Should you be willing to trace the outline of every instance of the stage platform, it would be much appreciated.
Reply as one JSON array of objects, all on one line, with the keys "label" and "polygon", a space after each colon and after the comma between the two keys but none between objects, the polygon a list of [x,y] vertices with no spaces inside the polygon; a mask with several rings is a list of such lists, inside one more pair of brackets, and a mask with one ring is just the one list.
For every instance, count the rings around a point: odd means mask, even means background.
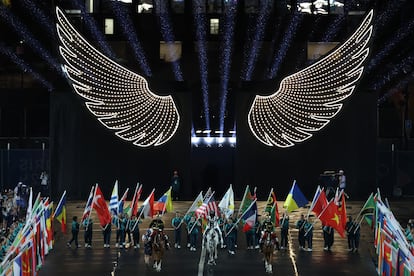
[{"label": "stage platform", "polygon": [[[185,232],[182,232],[182,249],[172,248],[166,252],[162,265],[162,272],[156,272],[144,264],[144,258],[142,241],[140,241],[141,248],[136,250],[131,247],[124,249],[115,248],[115,231],[112,232],[111,241],[111,248],[103,248],[103,236],[96,218],[96,214],[93,214],[94,220],[93,243],[92,248],[85,248],[83,240],[83,229],[79,234],[80,248],[67,248],[66,243],[71,236],[70,229],[66,235],[61,234],[59,222],[55,222],[56,235],[54,248],[47,257],[44,265],[39,272],[40,276],[56,275],[63,276],[83,275],[94,276],[110,275],[116,265],[115,275],[123,276],[136,275],[266,275],[261,253],[256,249],[248,251],[244,233],[239,229],[238,244],[235,255],[231,255],[224,249],[220,249],[216,266],[210,266],[200,260],[201,254],[201,242],[199,238],[197,252],[190,251],[185,245],[186,241]],[[377,275],[375,268],[376,257],[373,245],[374,235],[369,227],[363,222],[361,229],[361,244],[358,252],[350,253],[347,249],[347,239],[343,239],[335,232],[335,241],[331,252],[324,251],[321,224],[317,219],[313,238],[313,252],[300,251],[298,246],[297,231],[294,226],[301,213],[306,214],[308,209],[302,208],[289,214],[290,220],[289,249],[285,251],[276,251],[273,264],[273,275],[333,275],[337,276],[346,275]],[[412,200],[406,200],[397,202],[390,202],[391,209],[401,223],[406,222],[413,213]],[[85,202],[67,202],[67,217],[69,224],[73,215],[81,217]],[[347,213],[356,217],[364,202],[347,201]],[[171,218],[176,214],[172,213],[165,213],[164,220],[167,234],[173,241],[173,234],[171,226]],[[184,214],[193,202],[178,201],[173,203],[174,208]],[[140,226],[141,235],[151,221],[147,218]],[[265,202],[258,202],[259,213],[263,210]],[[283,202],[278,202],[279,211],[283,210],[282,206]],[[236,211],[240,203],[236,202]],[[311,222],[317,218],[311,217]]]}]

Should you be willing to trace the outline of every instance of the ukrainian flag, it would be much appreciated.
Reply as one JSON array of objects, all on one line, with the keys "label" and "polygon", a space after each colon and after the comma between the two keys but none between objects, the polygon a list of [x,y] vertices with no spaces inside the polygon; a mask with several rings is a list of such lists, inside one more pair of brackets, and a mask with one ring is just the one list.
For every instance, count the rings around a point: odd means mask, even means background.
[{"label": "ukrainian flag", "polygon": [[62,231],[64,233],[66,233],[66,190],[65,190],[56,208],[54,215],[55,218],[60,222]]},{"label": "ukrainian flag", "polygon": [[288,212],[295,210],[308,204],[308,201],[299,188],[296,184],[295,180],[290,191],[285,201],[283,206],[286,210]]}]

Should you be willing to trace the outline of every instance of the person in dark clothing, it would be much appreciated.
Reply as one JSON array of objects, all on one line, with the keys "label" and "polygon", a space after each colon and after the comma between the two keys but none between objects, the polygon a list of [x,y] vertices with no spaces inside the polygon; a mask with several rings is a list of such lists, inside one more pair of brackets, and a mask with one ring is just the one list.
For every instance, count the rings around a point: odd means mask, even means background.
[{"label": "person in dark clothing", "polygon": [[71,247],[72,242],[75,242],[75,245],[78,249],[80,246],[78,242],[79,227],[79,223],[77,221],[77,216],[74,216],[72,222],[71,226],[72,225],[71,229],[72,233],[72,237],[70,241],[67,242],[67,246],[70,247]]}]

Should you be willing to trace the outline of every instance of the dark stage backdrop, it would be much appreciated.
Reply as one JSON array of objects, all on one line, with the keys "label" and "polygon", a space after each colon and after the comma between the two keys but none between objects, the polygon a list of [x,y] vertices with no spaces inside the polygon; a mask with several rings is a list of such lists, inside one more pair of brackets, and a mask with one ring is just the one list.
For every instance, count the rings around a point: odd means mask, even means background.
[{"label": "dark stage backdrop", "polygon": [[[86,108],[79,96],[69,90],[51,94],[50,135],[51,139],[50,148],[52,193],[55,197],[59,197],[63,190],[67,190],[68,198],[86,200],[92,185],[98,183],[101,187],[106,198],[109,199],[115,180],[119,180],[119,195],[123,194],[126,188],[130,187],[129,198],[131,197],[137,182],[143,184],[142,200],[151,192],[152,188],[156,188],[156,199],[160,196],[169,188],[173,170],[177,169],[185,185],[189,184],[190,174],[188,163],[190,156],[190,136],[191,100],[185,91],[174,91],[174,97],[181,116],[181,122],[176,134],[168,143],[159,147],[141,148],[122,140],[98,122]],[[191,198],[191,190],[186,190],[182,192],[185,198]]]},{"label": "dark stage backdrop", "polygon": [[165,145],[157,148],[139,148],[121,140],[103,126],[86,110],[79,96],[72,92],[51,93],[51,136],[50,153],[52,191],[56,198],[66,189],[71,199],[86,199],[92,185],[99,183],[102,187],[105,196],[109,198],[115,179],[119,180],[121,194],[127,187],[134,189],[136,182],[144,184],[144,199],[155,186],[157,199],[168,189],[173,169],[178,169],[183,180],[183,199],[192,200],[201,190],[206,191],[209,186],[216,190],[216,199],[221,199],[229,184],[233,184],[236,199],[241,199],[245,186],[257,187],[258,196],[264,200],[273,186],[279,200],[284,200],[295,178],[310,201],[319,182],[319,176],[323,171],[344,169],[347,177],[348,192],[352,199],[366,199],[370,192],[376,190],[376,95],[358,91],[347,101],[338,117],[333,119],[329,125],[310,139],[292,148],[284,149],[267,147],[255,140],[247,126],[247,115],[253,96],[248,87],[244,87],[236,94],[237,148],[191,148],[190,140],[191,118],[191,92],[173,92],[180,111],[182,121],[176,136]]},{"label": "dark stage backdrop", "polygon": [[[279,200],[285,200],[294,179],[310,201],[319,182],[319,175],[326,170],[344,170],[347,178],[347,191],[352,199],[366,199],[370,192],[376,190],[376,95],[372,93],[366,93],[356,90],[343,107],[340,113],[322,130],[306,141],[291,148],[282,149],[269,147],[257,142],[248,127],[247,118],[247,113],[254,96],[250,87],[244,86],[243,91],[238,95],[237,110],[237,134],[236,177],[235,181],[240,186],[250,185],[258,187],[258,197],[265,198],[272,186],[275,190]],[[266,91],[265,87],[262,91]]]}]

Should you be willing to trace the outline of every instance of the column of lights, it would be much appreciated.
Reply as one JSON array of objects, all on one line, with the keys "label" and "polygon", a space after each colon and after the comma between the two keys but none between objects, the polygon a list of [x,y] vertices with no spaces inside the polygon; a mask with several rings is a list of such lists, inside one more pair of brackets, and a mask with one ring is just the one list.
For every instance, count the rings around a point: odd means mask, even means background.
[{"label": "column of lights", "polygon": [[206,46],[207,41],[206,38],[206,17],[204,11],[200,10],[200,6],[205,5],[205,0],[194,0],[192,4],[193,4],[193,11],[194,23],[196,27],[196,41],[198,49],[199,54],[198,55],[200,74],[201,85],[203,105],[204,110],[205,120],[206,129],[210,129],[209,99],[208,73],[208,62]]},{"label": "column of lights", "polygon": [[14,28],[20,37],[24,38],[24,43],[30,46],[32,50],[38,54],[43,60],[47,62],[50,67],[51,67],[59,73],[62,74],[62,71],[60,65],[57,61],[42,45],[33,35],[28,29],[26,25],[18,18],[13,14],[11,13],[9,9],[2,5],[0,5],[0,18],[2,19],[7,23]]},{"label": "column of lights", "polygon": [[116,60],[116,56],[115,54],[107,42],[104,35],[103,34],[99,29],[97,26],[95,21],[89,14],[86,10],[84,2],[80,0],[72,0],[76,7],[80,10],[85,23],[85,25],[89,30],[92,35],[97,42],[100,48],[104,53],[104,54],[112,59]]},{"label": "column of lights", "polygon": [[283,79],[277,92],[269,96],[256,96],[248,115],[248,124],[255,137],[261,142],[269,146],[290,147],[296,143],[304,141],[312,137],[313,133],[323,128],[342,108],[342,101],[351,95],[363,71],[363,64],[369,53],[368,43],[372,34],[372,19],[373,13],[371,10],[360,26],[348,40],[333,52],[319,61],[296,73]]},{"label": "column of lights", "polygon": [[145,76],[152,76],[152,72],[150,67],[147,61],[146,56],[136,33],[134,25],[128,12],[123,5],[123,4],[117,1],[111,1],[111,3],[115,17],[120,22],[120,26],[122,31],[133,51],[136,60]]},{"label": "column of lights", "polygon": [[149,90],[147,81],[141,76],[125,68],[102,54],[82,37],[73,27],[58,7],[56,11],[58,19],[57,28],[61,46],[59,47],[60,53],[65,62],[65,70],[75,91],[86,100],[85,104],[90,112],[106,127],[111,130],[120,138],[141,147],[156,146],[163,144],[173,137],[179,125],[180,117],[171,96],[157,96]]},{"label": "column of lights", "polygon": [[286,31],[282,41],[279,45],[280,45],[278,50],[275,55],[271,66],[267,75],[267,78],[271,79],[276,77],[279,69],[285,57],[293,39],[301,22],[302,22],[303,16],[303,15],[298,12],[294,12],[293,16]]},{"label": "column of lights", "polygon": [[[172,52],[172,48],[170,44],[168,43],[172,43],[175,42],[174,34],[170,18],[169,10],[167,7],[167,1],[163,0],[157,1],[157,5],[155,5],[156,9],[156,13],[159,17],[160,26],[161,34],[163,38],[163,40],[167,43],[167,47],[168,51]],[[174,61],[170,64],[173,66],[173,72],[176,80],[179,81],[183,81],[183,77],[181,67],[179,61]]]},{"label": "column of lights", "polygon": [[382,62],[383,62],[386,57],[401,43],[406,43],[407,39],[411,37],[414,29],[414,21],[409,21],[409,22],[402,26],[396,31],[391,40],[388,40],[388,43],[384,45],[383,46],[379,52],[372,58],[371,58],[370,62],[367,67],[367,73],[369,73]]},{"label": "column of lights", "polygon": [[224,123],[228,91],[229,88],[228,85],[230,77],[231,60],[232,54],[234,31],[235,19],[237,11],[237,2],[232,2],[227,4],[223,18],[224,22],[222,26],[221,53],[220,73],[221,77],[220,87],[221,91],[220,97],[219,122],[219,130],[224,131]]},{"label": "column of lights", "polygon": [[414,52],[410,52],[406,57],[401,60],[403,61],[397,64],[392,64],[392,66],[386,67],[391,69],[386,72],[386,73],[381,74],[376,78],[370,82],[369,87],[374,91],[379,91],[387,84],[388,84],[402,75],[408,74],[405,72],[405,68],[413,68],[414,66]]},{"label": "column of lights", "polygon": [[260,9],[256,20],[250,19],[248,25],[246,33],[246,42],[243,53],[244,56],[243,61],[243,66],[241,74],[241,79],[243,80],[250,81],[255,67],[256,63],[263,41],[264,33],[267,22],[269,18],[270,12],[267,6],[269,1],[264,1],[264,3],[259,3]]},{"label": "column of lights", "polygon": [[1,53],[6,56],[24,72],[26,72],[30,74],[33,78],[41,83],[44,87],[48,89],[48,91],[52,91],[53,87],[51,83],[46,80],[39,74],[33,70],[31,66],[30,66],[22,59],[17,56],[14,50],[10,48],[3,45],[3,43],[0,43],[0,53]]},{"label": "column of lights", "polygon": [[54,39],[55,37],[55,32],[54,25],[53,21],[51,17],[45,14],[45,13],[39,6],[39,5],[32,0],[23,0],[21,1],[17,1],[17,3],[22,4],[25,8],[28,11],[33,15],[36,20],[36,22],[39,22],[43,27],[47,29],[46,33],[49,37]]}]

